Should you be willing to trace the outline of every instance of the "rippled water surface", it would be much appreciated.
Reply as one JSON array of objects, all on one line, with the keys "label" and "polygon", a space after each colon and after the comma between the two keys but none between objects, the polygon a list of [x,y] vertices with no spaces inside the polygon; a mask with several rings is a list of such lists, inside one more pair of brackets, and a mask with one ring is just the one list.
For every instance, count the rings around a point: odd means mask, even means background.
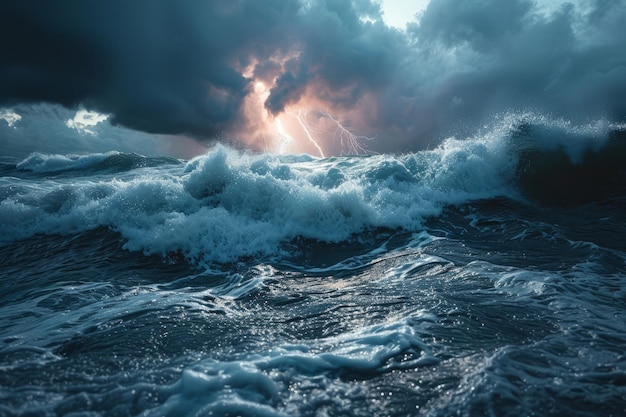
[{"label": "rippled water surface", "polygon": [[[464,141],[449,140],[436,149],[403,156],[350,157],[323,159],[242,154],[220,147],[190,162],[116,153],[73,156],[35,154],[23,161],[2,160],[0,186],[0,414],[4,416],[74,415],[145,416],[437,416],[530,415],[617,416],[626,414],[626,230],[625,171],[614,155],[624,151],[619,132],[608,133],[601,148],[573,157],[562,139],[542,136],[540,127],[531,125]],[[597,182],[574,187],[562,170]]]}]

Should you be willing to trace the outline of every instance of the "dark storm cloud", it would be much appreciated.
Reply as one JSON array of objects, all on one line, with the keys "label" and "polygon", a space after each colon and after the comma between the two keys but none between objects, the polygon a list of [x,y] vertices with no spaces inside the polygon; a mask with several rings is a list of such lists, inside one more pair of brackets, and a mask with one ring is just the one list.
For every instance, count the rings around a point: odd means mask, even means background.
[{"label": "dark storm cloud", "polygon": [[367,0],[354,1],[336,0],[309,1],[283,0],[204,1],[198,0],[117,0],[90,2],[79,0],[44,1],[27,0],[18,2],[4,2],[0,16],[0,37],[3,41],[0,66],[0,105],[40,101],[58,103],[68,107],[83,105],[101,112],[111,113],[113,122],[149,132],[166,133],[187,133],[204,136],[214,135],[240,121],[242,101],[250,92],[250,81],[241,74],[254,58],[258,63],[257,73],[270,66],[272,56],[294,56],[268,80],[277,82],[265,107],[277,114],[288,104],[298,100],[310,84],[318,83],[327,100],[337,100],[349,106],[364,92],[387,85],[397,58],[397,47],[402,45],[401,34],[382,25],[363,22],[362,18],[380,18],[379,5]]},{"label": "dark storm cloud", "polygon": [[227,126],[236,116],[249,87],[248,82],[238,70],[238,64],[246,61],[249,49],[267,54],[265,41],[273,41],[287,15],[297,12],[296,2],[280,1],[247,2],[217,1],[120,0],[94,1],[71,0],[51,1],[24,0],[17,2],[2,2],[0,16],[0,38],[2,42],[0,69],[0,100],[4,105],[25,101],[35,102],[44,101],[70,106],[81,104],[113,115],[115,122],[149,132],[212,135]]},{"label": "dark storm cloud", "polygon": [[81,106],[112,114],[112,121],[135,129],[161,133],[186,133],[205,138],[246,125],[244,104],[253,89],[254,78],[272,86],[265,107],[274,115],[310,96],[334,110],[358,111],[368,105],[369,112],[358,127],[377,135],[380,150],[419,146],[426,139],[447,133],[456,125],[479,126],[500,110],[522,111],[528,109],[565,117],[605,117],[615,121],[626,121],[626,35],[626,1],[601,0],[558,5],[528,0],[433,0],[423,14],[405,33],[382,24],[379,4],[369,0],[169,0],[49,1],[23,0],[2,3],[0,14],[0,107],[22,102],[53,102],[69,107]]},{"label": "dark storm cloud", "polygon": [[336,105],[348,106],[354,103],[366,92],[382,88],[392,82],[393,73],[399,61],[408,50],[404,38],[399,32],[384,25],[380,19],[380,8],[376,3],[365,1],[326,0],[308,2],[301,12],[298,24],[292,28],[292,33],[298,41],[297,48],[298,56],[287,63],[286,70],[277,80],[266,107],[276,114],[287,105],[298,101],[307,88],[312,84],[316,85],[319,97]]}]

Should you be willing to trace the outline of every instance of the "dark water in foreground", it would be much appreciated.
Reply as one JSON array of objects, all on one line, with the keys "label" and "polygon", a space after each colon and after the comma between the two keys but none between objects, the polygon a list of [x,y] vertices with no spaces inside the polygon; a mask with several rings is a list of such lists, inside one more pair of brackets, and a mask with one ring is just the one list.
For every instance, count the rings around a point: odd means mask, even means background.
[{"label": "dark water in foreground", "polygon": [[330,158],[251,156],[220,147],[190,162],[115,153],[80,156],[34,155],[23,161],[3,160],[0,172],[0,416],[450,416],[518,416],[523,415],[626,416],[626,155],[623,129],[578,130],[537,122],[504,127],[465,141],[448,140],[437,149],[408,155]]}]

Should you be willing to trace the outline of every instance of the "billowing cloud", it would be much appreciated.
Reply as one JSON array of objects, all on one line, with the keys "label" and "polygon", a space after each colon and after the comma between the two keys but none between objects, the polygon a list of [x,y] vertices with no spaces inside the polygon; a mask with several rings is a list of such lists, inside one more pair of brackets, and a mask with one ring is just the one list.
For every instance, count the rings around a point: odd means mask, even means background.
[{"label": "billowing cloud", "polygon": [[[616,121],[626,121],[626,39],[626,3],[619,0],[579,0],[574,3],[521,0],[481,0],[477,1],[433,0],[405,32],[388,26],[382,21],[380,4],[373,0],[115,0],[88,2],[80,0],[24,0],[4,3],[0,15],[0,39],[4,39],[0,59],[0,107],[10,108],[22,103],[53,102],[72,109],[82,108],[110,115],[110,122],[145,132],[189,135],[202,139],[230,136],[261,149],[272,134],[265,125],[286,114],[296,119],[300,108],[338,115],[347,128],[376,138],[369,146],[375,151],[415,149],[459,128],[472,129],[499,112],[532,110],[570,119],[603,118]],[[328,147],[338,138],[320,134]]]},{"label": "billowing cloud", "polygon": [[605,117],[620,120],[626,119],[626,102],[620,98],[626,93],[626,37],[620,35],[618,26],[626,24],[626,2],[602,0],[584,3],[585,7],[564,3],[548,12],[539,4],[528,0],[459,2],[451,0],[436,0],[429,5],[419,23],[411,27],[410,34],[416,46],[415,50],[429,69],[438,69],[438,73],[430,83],[423,79],[416,82],[414,101],[438,115],[441,125],[449,125],[459,120],[482,123],[486,117],[498,111],[530,109],[572,119]]},{"label": "billowing cloud", "polygon": [[[184,133],[212,136],[233,120],[248,89],[248,82],[237,70],[236,64],[243,51],[254,46],[256,33],[263,33],[273,25],[272,16],[257,14],[258,22],[253,30],[248,24],[252,10],[258,2],[249,2],[248,10],[238,10],[236,3],[225,1],[196,1],[141,0],[129,2],[122,0],[87,2],[76,0],[56,2],[26,0],[4,3],[0,19],[0,37],[5,40],[0,69],[0,97],[5,104],[20,101],[47,101],[69,106],[81,104],[112,116],[115,122],[144,131],[160,133]],[[261,12],[272,6],[270,2],[264,2]]]}]

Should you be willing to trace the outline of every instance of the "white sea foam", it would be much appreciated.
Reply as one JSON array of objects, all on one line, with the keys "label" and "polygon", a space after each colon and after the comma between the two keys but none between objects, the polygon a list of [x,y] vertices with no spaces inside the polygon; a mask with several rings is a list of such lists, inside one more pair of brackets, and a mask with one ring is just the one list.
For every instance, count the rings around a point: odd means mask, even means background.
[{"label": "white sea foam", "polygon": [[[37,185],[25,182],[22,191],[9,196],[0,203],[0,220],[6,232],[4,242],[41,233],[74,233],[99,227],[107,227],[122,234],[128,249],[165,255],[171,252],[180,252],[194,262],[228,262],[244,256],[280,254],[280,245],[296,238],[314,239],[326,242],[339,242],[365,230],[380,227],[420,230],[424,218],[438,214],[443,206],[507,192],[506,175],[509,161],[487,143],[450,140],[436,150],[398,157],[382,156],[320,160],[242,154],[221,146],[181,167],[158,168],[106,177],[65,180],[38,181]],[[20,169],[53,171],[88,165],[106,158],[108,154],[80,157],[48,156],[35,154],[19,164]]]},{"label": "white sea foam", "polygon": [[325,374],[330,382],[342,373],[382,373],[397,369],[408,369],[436,364],[437,360],[415,332],[415,327],[434,320],[428,313],[418,313],[414,317],[359,329],[349,333],[296,345],[280,345],[266,352],[260,352],[232,362],[206,361],[188,369],[183,370],[180,379],[163,391],[170,398],[151,415],[179,415],[220,414],[226,411],[244,416],[281,416],[285,414],[278,408],[281,388],[286,384],[299,384],[309,379],[318,381]]}]

